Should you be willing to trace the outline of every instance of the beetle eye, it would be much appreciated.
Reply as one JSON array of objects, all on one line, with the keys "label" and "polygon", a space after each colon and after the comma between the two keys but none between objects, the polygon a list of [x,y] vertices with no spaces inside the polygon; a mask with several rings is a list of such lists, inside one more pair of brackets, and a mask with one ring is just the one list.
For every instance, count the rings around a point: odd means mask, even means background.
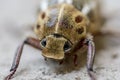
[{"label": "beetle eye", "polygon": [[65,48],[63,48],[65,52],[69,51],[71,48],[70,44],[67,40],[67,42],[65,42],[64,47]]},{"label": "beetle eye", "polygon": [[46,45],[46,39],[44,39],[40,42],[42,47],[45,47]]}]

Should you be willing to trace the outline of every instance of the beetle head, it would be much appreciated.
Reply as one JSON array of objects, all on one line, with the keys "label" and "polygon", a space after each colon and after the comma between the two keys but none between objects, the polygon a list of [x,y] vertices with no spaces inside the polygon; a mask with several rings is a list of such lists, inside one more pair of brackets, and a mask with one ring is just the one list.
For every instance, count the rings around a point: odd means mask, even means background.
[{"label": "beetle head", "polygon": [[45,38],[41,40],[40,45],[42,46],[43,50],[42,51],[42,55],[49,58],[58,59],[63,59],[66,52],[70,51],[71,47],[71,43],[65,38],[62,36],[58,34],[54,34],[52,35],[46,36]]}]

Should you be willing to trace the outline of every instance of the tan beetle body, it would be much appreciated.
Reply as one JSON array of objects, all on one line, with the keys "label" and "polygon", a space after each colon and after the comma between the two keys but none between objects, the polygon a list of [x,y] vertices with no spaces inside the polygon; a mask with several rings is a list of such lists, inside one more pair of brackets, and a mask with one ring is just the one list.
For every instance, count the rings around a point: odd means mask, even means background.
[{"label": "tan beetle body", "polygon": [[[91,26],[93,26],[90,22],[89,18],[87,17],[81,12],[73,6],[69,4],[62,4],[60,5],[55,5],[51,7],[49,7],[46,11],[41,13],[39,16],[37,23],[37,26],[35,28],[35,32],[40,40],[44,39],[45,37],[47,40],[46,47],[44,47],[42,52],[43,56],[47,57],[48,58],[59,59],[63,59],[64,57],[65,51],[63,49],[65,42],[68,41],[71,43],[71,48],[75,47],[76,43],[77,45],[78,43],[81,39],[85,38],[87,34],[90,31],[88,31]],[[51,35],[54,34],[58,34],[62,36],[61,38],[57,38]],[[94,24],[95,26],[95,23]]]},{"label": "tan beetle body", "polygon": [[[13,63],[8,76],[6,76],[4,80],[10,80],[15,73],[19,65],[24,45],[27,44],[42,51],[42,55],[46,58],[50,58],[61,61],[66,58],[66,54],[70,54],[70,55],[74,56],[74,57],[73,61],[76,66],[77,64],[77,55],[75,54],[74,53],[81,49],[84,45],[87,46],[87,70],[91,80],[96,80],[95,75],[94,77],[93,66],[94,61],[95,49],[94,42],[92,37],[89,33],[93,34],[97,33],[100,29],[100,17],[99,13],[95,8],[93,9],[88,10],[88,12],[87,13],[83,13],[86,12],[83,10],[79,10],[72,5],[70,4],[58,4],[60,5],[55,5],[50,7],[39,15],[38,19],[37,24],[34,29],[35,32],[38,38],[37,39],[30,37],[26,38],[23,42],[17,49],[16,54],[14,58]],[[86,8],[84,9],[86,10]]]}]

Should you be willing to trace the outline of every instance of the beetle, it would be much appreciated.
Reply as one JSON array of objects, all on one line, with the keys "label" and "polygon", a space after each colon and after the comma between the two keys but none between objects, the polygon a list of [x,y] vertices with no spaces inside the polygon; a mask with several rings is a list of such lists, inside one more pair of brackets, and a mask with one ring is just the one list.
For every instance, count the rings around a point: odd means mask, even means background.
[{"label": "beetle", "polygon": [[[73,59],[75,66],[76,64],[77,56],[78,55],[74,54],[76,52],[84,46],[87,46],[87,70],[91,80],[96,80],[94,76],[93,67],[94,60],[95,54],[95,47],[92,34],[96,33],[99,25],[99,15],[95,15],[98,14],[93,11],[95,10],[87,10],[89,11],[85,13],[84,9],[80,11],[72,5],[63,3],[64,4],[54,5],[50,7],[45,11],[40,13],[39,17],[38,15],[38,20],[36,25],[34,29],[35,33],[36,34],[38,38],[37,39],[30,37],[29,37],[23,41],[23,42],[17,49],[16,55],[15,55],[12,66],[10,70],[10,74],[4,79],[6,80],[10,80],[16,71],[19,65],[20,60],[22,53],[24,45],[27,44],[36,48],[42,51],[42,55],[46,58],[49,58],[57,60],[63,60],[67,55],[68,54],[75,56],[74,61]],[[82,7],[85,8],[87,7]]]}]

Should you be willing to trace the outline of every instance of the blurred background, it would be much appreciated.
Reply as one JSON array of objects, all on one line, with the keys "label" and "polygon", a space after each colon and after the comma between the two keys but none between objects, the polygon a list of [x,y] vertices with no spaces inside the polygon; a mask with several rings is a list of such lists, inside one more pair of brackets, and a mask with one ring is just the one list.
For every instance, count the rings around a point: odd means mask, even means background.
[{"label": "blurred background", "polygon": [[[33,32],[32,33],[32,28],[35,24],[37,19],[38,13],[40,9],[41,3],[40,5],[41,0],[0,0],[0,80],[2,80],[8,73],[11,66],[14,55],[15,52],[18,45],[28,36],[35,36]],[[108,19],[104,25],[104,30],[113,32],[114,33],[118,35],[111,35],[99,36],[95,38],[96,46],[96,53],[95,64],[94,69],[95,69],[98,80],[120,80],[120,35],[119,37],[120,31],[120,4],[119,6],[120,1],[118,0],[100,0],[101,4],[101,12],[103,16]],[[61,71],[57,72],[56,73],[56,69],[58,69],[58,64],[50,62],[50,61],[45,62],[43,57],[41,56],[41,52],[31,47],[27,46],[25,46],[20,64],[20,65],[15,75],[15,79],[14,77],[13,80],[89,80],[86,69],[85,65],[76,70],[76,69],[71,68],[74,70],[70,71],[65,71],[65,69],[60,68],[59,70]],[[59,73],[62,72],[63,74]]]}]

